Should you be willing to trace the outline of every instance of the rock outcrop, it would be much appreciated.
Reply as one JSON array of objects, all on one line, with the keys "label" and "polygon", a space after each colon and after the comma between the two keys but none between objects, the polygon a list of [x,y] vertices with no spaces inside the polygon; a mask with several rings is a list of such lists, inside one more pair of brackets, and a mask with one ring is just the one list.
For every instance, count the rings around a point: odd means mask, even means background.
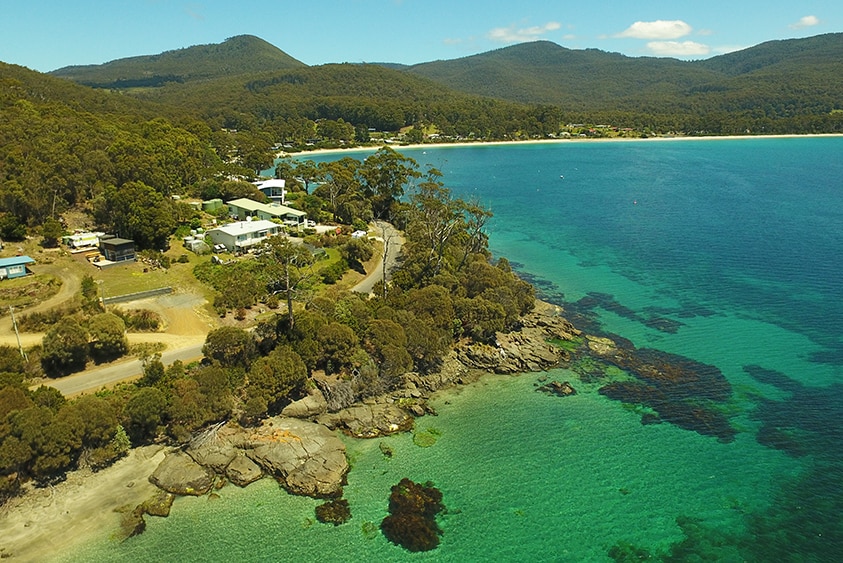
[{"label": "rock outcrop", "polygon": [[334,433],[323,425],[286,417],[275,417],[267,420],[257,428],[243,428],[233,423],[213,427],[191,442],[184,452],[171,452],[150,477],[151,482],[166,491],[181,495],[199,495],[207,493],[213,485],[217,474],[223,475],[238,486],[245,486],[267,475],[273,476],[291,493],[322,498],[340,495],[348,468],[344,444]]},{"label": "rock outcrop", "polygon": [[322,392],[318,389],[313,389],[308,395],[301,399],[290,404],[282,410],[281,415],[286,417],[308,419],[320,415],[328,411],[328,404]]},{"label": "rock outcrop", "polygon": [[214,471],[197,463],[188,455],[180,451],[173,451],[168,454],[148,479],[156,486],[168,492],[178,495],[190,495],[199,496],[208,492],[213,485],[215,478]]},{"label": "rock outcrop", "polygon": [[261,467],[249,458],[241,451],[225,469],[225,474],[228,479],[237,486],[244,487],[263,477],[263,471]]},{"label": "rock outcrop", "polygon": [[294,494],[316,497],[328,497],[341,495],[343,483],[349,468],[345,454],[345,447],[341,440],[325,426],[296,419],[277,417],[268,420],[258,428],[250,431],[242,445],[247,456],[270,474],[276,477],[285,489]]},{"label": "rock outcrop", "polygon": [[338,412],[325,414],[317,418],[317,422],[331,429],[338,429],[353,437],[362,438],[372,438],[409,430],[413,427],[414,419],[408,412],[394,404],[386,403],[384,404],[366,404],[349,407]]},{"label": "rock outcrop", "polygon": [[529,314],[522,318],[521,329],[507,333],[497,333],[494,345],[470,342],[464,342],[457,347],[458,359],[467,366],[496,373],[507,374],[543,370],[557,365],[560,361],[569,357],[565,349],[550,343],[551,340],[572,340],[581,334],[572,324],[562,317],[542,311]]}]

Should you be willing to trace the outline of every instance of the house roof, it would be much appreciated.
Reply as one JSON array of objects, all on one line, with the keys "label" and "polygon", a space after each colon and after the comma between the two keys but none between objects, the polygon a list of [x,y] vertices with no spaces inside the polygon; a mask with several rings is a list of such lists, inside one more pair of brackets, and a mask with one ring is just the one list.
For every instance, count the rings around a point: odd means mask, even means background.
[{"label": "house roof", "polygon": [[222,232],[231,236],[235,236],[252,233],[273,228],[279,228],[279,225],[269,220],[260,220],[256,221],[240,221],[221,226],[211,230]]},{"label": "house roof", "polygon": [[35,260],[28,256],[18,256],[0,259],[0,267],[6,267],[10,266],[26,264],[35,263]]},{"label": "house roof", "polygon": [[117,245],[130,244],[128,243],[134,244],[133,240],[115,237],[105,239],[101,239],[99,243],[106,245]]},{"label": "house roof", "polygon": [[306,212],[298,210],[282,205],[269,205],[257,202],[247,198],[240,198],[227,202],[228,205],[238,207],[250,211],[259,211],[273,216],[280,217],[287,216],[302,217],[306,216]]},{"label": "house roof", "polygon": [[286,183],[286,179],[271,179],[267,180],[261,181],[253,183],[260,189],[271,188],[285,188]]}]

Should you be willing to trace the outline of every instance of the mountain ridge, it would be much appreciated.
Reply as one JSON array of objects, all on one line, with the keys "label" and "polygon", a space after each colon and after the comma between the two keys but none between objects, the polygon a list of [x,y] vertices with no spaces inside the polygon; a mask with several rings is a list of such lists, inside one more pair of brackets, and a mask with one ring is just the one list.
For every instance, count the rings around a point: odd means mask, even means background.
[{"label": "mountain ridge", "polygon": [[253,73],[300,68],[308,66],[263,39],[250,35],[240,35],[226,39],[223,43],[197,45],[150,55],[144,55],[118,59],[98,65],[67,66],[47,73],[53,76],[64,78],[92,87],[107,88],[155,87],[171,82],[184,82]]}]

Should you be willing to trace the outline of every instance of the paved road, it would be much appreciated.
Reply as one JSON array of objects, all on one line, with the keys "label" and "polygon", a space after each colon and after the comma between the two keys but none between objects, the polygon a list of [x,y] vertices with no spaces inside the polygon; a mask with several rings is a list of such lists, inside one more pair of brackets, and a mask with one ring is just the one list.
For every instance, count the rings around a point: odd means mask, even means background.
[{"label": "paved road", "polygon": [[375,223],[378,233],[377,238],[382,239],[387,248],[387,252],[385,262],[382,258],[374,269],[362,281],[352,288],[354,292],[371,294],[375,284],[383,279],[383,272],[385,267],[388,281],[390,273],[396,268],[398,258],[401,252],[404,240],[400,232],[389,223],[382,221],[376,221]]},{"label": "paved road", "polygon": [[[93,369],[77,374],[54,380],[44,380],[43,384],[58,389],[64,396],[68,397],[88,392],[94,392],[104,387],[108,387],[120,382],[130,381],[141,376],[143,374],[141,360],[134,359]],[[177,360],[187,363],[202,358],[202,343],[178,349],[163,351],[161,360],[166,367]]]}]

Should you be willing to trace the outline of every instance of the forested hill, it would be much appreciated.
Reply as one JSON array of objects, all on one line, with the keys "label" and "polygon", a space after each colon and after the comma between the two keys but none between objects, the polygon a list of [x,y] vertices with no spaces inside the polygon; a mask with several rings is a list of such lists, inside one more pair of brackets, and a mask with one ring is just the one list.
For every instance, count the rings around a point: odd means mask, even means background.
[{"label": "forested hill", "polygon": [[93,87],[110,88],[154,87],[171,82],[187,82],[195,80],[211,79],[244,74],[300,68],[307,66],[274,46],[259,38],[247,34],[230,38],[220,44],[199,45],[152,55],[120,59],[100,65],[70,66],[55,70],[49,74]]},{"label": "forested hill", "polygon": [[802,39],[768,42],[751,48],[701,61],[684,61],[668,58],[633,57],[591,49],[574,51],[546,41],[526,43],[460,59],[425,63],[408,68],[408,72],[427,77],[451,88],[465,92],[528,103],[552,104],[575,110],[588,111],[620,110],[685,112],[696,109],[703,111],[729,111],[746,104],[755,96],[761,105],[772,100],[786,98],[797,106],[809,105],[819,100],[837,99],[837,110],[843,97],[843,34],[837,33]]},{"label": "forested hill", "polygon": [[835,78],[839,79],[840,66],[843,61],[843,33],[832,33],[807,38],[771,41],[742,50],[695,62],[690,64],[716,71],[730,76],[745,75],[756,73],[790,72],[796,68],[810,72],[825,69],[835,69],[839,72]]},{"label": "forested hill", "polygon": [[634,58],[593,49],[571,50],[548,41],[537,41],[504,48],[460,59],[425,63],[410,67],[407,72],[426,77],[449,87],[463,92],[528,103],[538,103],[559,105],[579,110],[585,110],[644,96],[654,92],[675,96],[692,85],[714,80],[719,76],[717,72],[674,59],[664,58]]}]

